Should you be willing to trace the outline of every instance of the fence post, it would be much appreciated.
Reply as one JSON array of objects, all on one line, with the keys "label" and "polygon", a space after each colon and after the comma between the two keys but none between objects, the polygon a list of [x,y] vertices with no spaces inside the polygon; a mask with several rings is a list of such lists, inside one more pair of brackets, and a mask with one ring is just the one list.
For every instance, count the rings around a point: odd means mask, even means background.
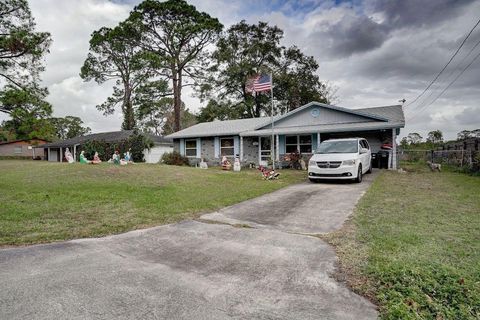
[{"label": "fence post", "polygon": [[463,167],[463,160],[464,150],[462,146],[461,153],[461,167]]},{"label": "fence post", "polygon": [[431,153],[431,162],[434,163],[435,163],[434,158],[434,151],[432,148]]}]

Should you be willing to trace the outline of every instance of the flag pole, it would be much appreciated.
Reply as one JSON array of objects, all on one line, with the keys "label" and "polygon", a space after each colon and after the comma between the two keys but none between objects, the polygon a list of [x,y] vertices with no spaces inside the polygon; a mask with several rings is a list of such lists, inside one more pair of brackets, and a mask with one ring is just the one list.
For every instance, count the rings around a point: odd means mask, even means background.
[{"label": "flag pole", "polygon": [[271,86],[271,126],[272,130],[271,143],[271,151],[272,165],[272,169],[275,170],[275,161],[276,157],[275,154],[275,148],[274,129],[274,122],[273,118],[274,108],[273,86],[273,73],[270,74]]}]

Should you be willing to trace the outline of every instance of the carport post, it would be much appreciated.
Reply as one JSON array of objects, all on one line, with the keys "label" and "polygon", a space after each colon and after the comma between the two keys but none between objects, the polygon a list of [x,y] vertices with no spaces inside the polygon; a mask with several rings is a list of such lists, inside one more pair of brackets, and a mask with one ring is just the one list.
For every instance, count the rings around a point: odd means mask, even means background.
[{"label": "carport post", "polygon": [[316,151],[318,151],[321,141],[321,136],[320,132],[317,132],[317,142]]},{"label": "carport post", "polygon": [[396,138],[396,128],[393,128],[392,131],[392,164],[391,168],[392,170],[396,170],[397,168],[397,157]]},{"label": "carport post", "polygon": [[48,146],[47,151],[47,161],[50,161],[50,149]]},{"label": "carport post", "polygon": [[63,162],[63,158],[62,153],[63,149],[64,148],[60,147],[60,162],[62,163]]}]

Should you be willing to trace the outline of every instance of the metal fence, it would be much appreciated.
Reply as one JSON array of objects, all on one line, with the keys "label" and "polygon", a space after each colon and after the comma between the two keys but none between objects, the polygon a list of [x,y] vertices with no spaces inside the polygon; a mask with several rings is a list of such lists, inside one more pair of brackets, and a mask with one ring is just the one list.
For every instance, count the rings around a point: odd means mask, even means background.
[{"label": "metal fence", "polygon": [[480,166],[480,152],[470,149],[466,150],[462,149],[457,149],[453,150],[399,150],[397,154],[399,161],[425,162],[429,161],[433,163],[437,163],[446,164],[459,167],[467,167],[471,168],[476,172]]}]

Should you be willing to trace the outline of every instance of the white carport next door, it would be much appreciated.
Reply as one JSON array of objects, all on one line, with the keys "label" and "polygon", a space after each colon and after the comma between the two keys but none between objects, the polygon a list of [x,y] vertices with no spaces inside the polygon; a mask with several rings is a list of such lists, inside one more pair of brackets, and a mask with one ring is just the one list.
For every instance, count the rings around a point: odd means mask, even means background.
[{"label": "white carport next door", "polygon": [[161,159],[164,153],[173,151],[173,147],[169,146],[154,146],[149,150],[145,150],[144,152],[145,162],[148,163],[158,163]]}]

